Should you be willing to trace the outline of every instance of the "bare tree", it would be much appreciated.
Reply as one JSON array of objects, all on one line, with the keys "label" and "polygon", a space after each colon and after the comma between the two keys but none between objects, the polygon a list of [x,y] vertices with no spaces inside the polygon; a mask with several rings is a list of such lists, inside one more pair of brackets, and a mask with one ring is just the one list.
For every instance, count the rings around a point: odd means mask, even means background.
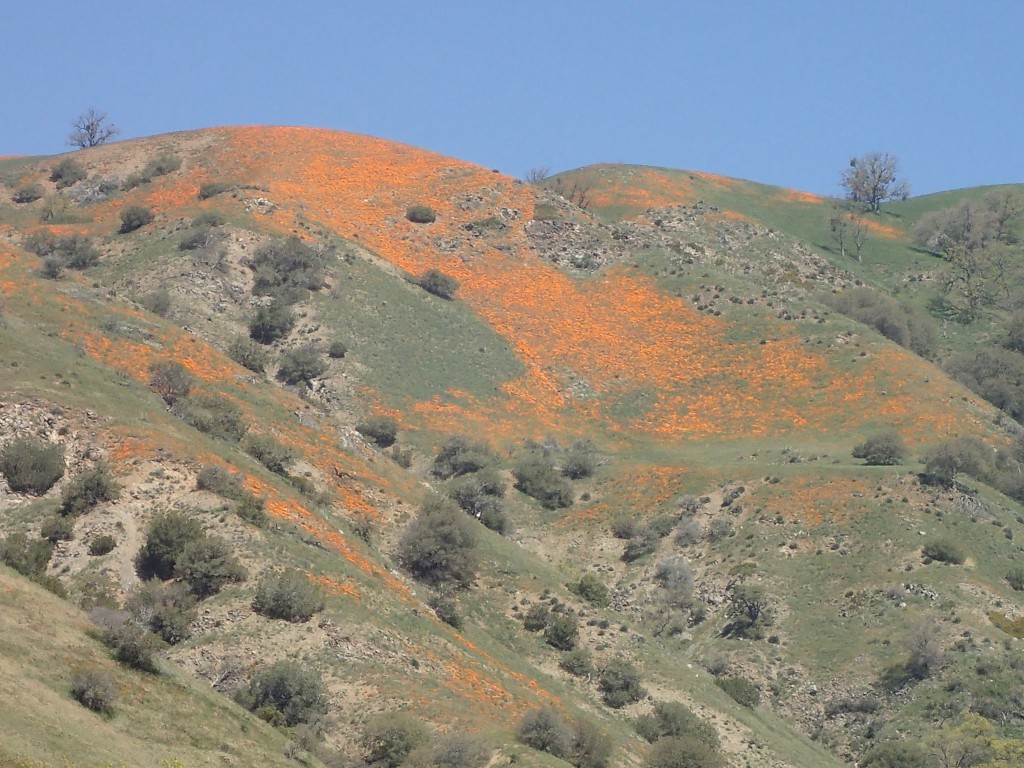
[{"label": "bare tree", "polygon": [[874,152],[850,160],[849,167],[843,172],[840,184],[846,191],[848,199],[854,202],[866,205],[870,212],[878,212],[882,202],[895,199],[906,199],[911,191],[908,182],[898,177],[899,159],[887,153]]},{"label": "bare tree", "polygon": [[839,248],[842,257],[847,256],[847,247],[852,244],[858,262],[862,261],[862,249],[865,242],[867,229],[863,218],[839,201],[835,201],[833,205],[829,222],[832,238]]},{"label": "bare tree", "polygon": [[538,183],[547,179],[550,174],[550,168],[546,167],[536,167],[528,170],[525,175],[525,180],[527,183],[534,184]]},{"label": "bare tree", "polygon": [[73,124],[73,131],[68,135],[67,145],[79,148],[87,148],[103,144],[118,134],[119,130],[114,124],[109,122],[106,113],[98,111],[94,108],[90,108],[85,112],[80,114]]}]

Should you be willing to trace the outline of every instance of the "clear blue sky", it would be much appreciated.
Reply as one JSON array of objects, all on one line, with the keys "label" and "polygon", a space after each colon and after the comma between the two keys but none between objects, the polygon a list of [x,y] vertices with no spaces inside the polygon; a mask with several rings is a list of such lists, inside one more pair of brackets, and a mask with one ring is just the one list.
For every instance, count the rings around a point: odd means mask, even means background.
[{"label": "clear blue sky", "polygon": [[916,194],[976,185],[1024,181],[1024,3],[1014,0],[866,0],[613,2],[564,0],[271,1],[121,0],[0,0],[4,69],[0,84],[0,155],[61,153],[73,117],[92,105],[108,113],[127,138],[186,129],[233,124],[309,125],[377,135],[452,155],[519,176],[534,166],[562,170],[598,162],[626,162],[706,171],[826,194],[836,194],[838,175],[850,157],[875,150],[896,154]]}]

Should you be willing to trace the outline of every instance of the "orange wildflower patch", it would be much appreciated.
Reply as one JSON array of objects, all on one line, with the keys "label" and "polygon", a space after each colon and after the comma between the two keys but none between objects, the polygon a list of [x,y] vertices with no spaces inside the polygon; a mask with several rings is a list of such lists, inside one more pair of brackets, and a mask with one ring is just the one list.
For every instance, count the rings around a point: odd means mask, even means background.
[{"label": "orange wildflower patch", "polygon": [[841,523],[849,520],[852,514],[864,506],[862,499],[867,487],[862,480],[839,477],[828,478],[802,475],[786,478],[784,482],[774,486],[764,486],[757,494],[758,500],[764,502],[765,515],[781,514],[786,519],[796,519],[807,526],[818,526],[828,523]]},{"label": "orange wildflower patch", "polygon": [[778,194],[778,199],[785,203],[821,204],[827,202],[826,198],[816,194],[812,193],[795,190],[784,190]]},{"label": "orange wildflower patch", "polygon": [[328,594],[338,596],[343,594],[358,600],[360,598],[360,594],[356,588],[350,584],[333,579],[328,576],[317,576],[309,574],[310,580],[317,584]]},{"label": "orange wildflower patch", "polygon": [[879,236],[891,239],[905,239],[905,234],[897,228],[893,226],[884,224],[874,219],[866,217],[858,217],[859,221],[873,234]]}]

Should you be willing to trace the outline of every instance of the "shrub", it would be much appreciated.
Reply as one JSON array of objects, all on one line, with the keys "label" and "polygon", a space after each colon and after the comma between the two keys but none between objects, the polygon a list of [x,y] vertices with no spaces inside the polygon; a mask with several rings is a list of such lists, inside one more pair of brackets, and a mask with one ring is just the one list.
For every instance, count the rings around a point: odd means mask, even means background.
[{"label": "shrub", "polygon": [[454,278],[436,269],[429,269],[416,280],[416,284],[429,293],[446,300],[453,300],[459,287],[459,282]]},{"label": "shrub", "polygon": [[649,750],[645,764],[646,768],[724,768],[726,761],[720,750],[691,736],[676,737],[668,736],[657,740]]},{"label": "shrub", "polygon": [[58,514],[46,518],[42,523],[40,529],[40,537],[54,545],[60,541],[68,541],[74,538],[74,521],[71,519]]},{"label": "shrub", "polygon": [[78,473],[62,490],[61,514],[67,516],[77,516],[85,513],[101,503],[117,500],[120,496],[121,486],[114,478],[108,466],[104,463],[98,463],[93,467]]},{"label": "shrub", "polygon": [[612,533],[616,538],[628,540],[641,535],[643,531],[643,527],[638,518],[626,515],[621,515],[616,517],[612,520],[610,528]]},{"label": "shrub", "polygon": [[73,698],[88,709],[101,714],[108,715],[113,714],[117,698],[117,689],[110,674],[100,670],[92,669],[75,672],[72,678],[70,692]]},{"label": "shrub", "polygon": [[545,752],[559,758],[567,758],[572,752],[574,736],[573,729],[570,723],[551,707],[545,706],[537,709],[527,711],[522,717],[517,725],[516,736],[519,742],[536,750]]},{"label": "shrub", "polygon": [[403,764],[410,753],[416,748],[426,743],[428,739],[428,731],[423,723],[410,715],[400,712],[388,712],[372,717],[365,725],[360,739],[365,759],[370,765],[388,768],[397,768]]},{"label": "shrub", "polygon": [[555,509],[569,507],[573,502],[573,491],[567,480],[556,471],[553,464],[545,458],[534,456],[519,463],[512,471],[516,479],[516,489],[535,499],[546,509]]},{"label": "shrub", "polygon": [[55,182],[58,189],[63,189],[71,186],[76,183],[85,179],[87,175],[85,169],[74,158],[64,158],[55,165],[51,170],[50,181]]},{"label": "shrub", "polygon": [[209,248],[222,239],[222,235],[209,226],[195,228],[191,233],[185,235],[179,242],[178,248],[183,251],[200,251]]},{"label": "shrub", "polygon": [[413,205],[408,208],[406,212],[406,218],[411,222],[420,224],[433,223],[436,219],[436,212],[431,208],[424,205]]},{"label": "shrub", "polygon": [[340,340],[331,340],[328,349],[328,356],[333,359],[340,359],[344,358],[348,351],[346,344]]},{"label": "shrub", "polygon": [[1006,579],[1010,586],[1016,591],[1024,591],[1024,567],[1018,566],[1010,570],[1006,576]]},{"label": "shrub", "polygon": [[297,236],[292,236],[284,241],[275,241],[263,246],[256,251],[249,266],[254,272],[253,294],[273,296],[283,304],[292,304],[304,298],[309,291],[318,290],[324,286],[325,252],[310,246]]},{"label": "shrub", "polygon": [[230,343],[227,349],[228,356],[233,360],[249,370],[258,373],[263,373],[269,361],[269,355],[260,344],[250,338],[243,336],[237,336]]},{"label": "shrub", "polygon": [[430,597],[428,604],[440,620],[458,630],[462,628],[463,624],[463,620],[458,608],[458,603],[449,591],[444,591]]},{"label": "shrub", "polygon": [[154,220],[154,215],[152,209],[143,206],[131,205],[122,210],[121,215],[121,225],[118,231],[121,234],[126,234],[137,230],[150,223]]},{"label": "shrub", "polygon": [[173,577],[178,559],[188,546],[204,538],[205,534],[199,521],[179,511],[167,511],[158,514],[152,519],[148,527],[146,541],[135,558],[135,563],[138,574],[144,580],[155,577],[165,580]]},{"label": "shrub", "polygon": [[655,702],[653,713],[640,716],[635,724],[638,733],[646,740],[652,744],[665,737],[686,738],[694,738],[712,747],[717,751],[720,749],[720,741],[715,727],[709,722],[699,717],[685,705],[679,702],[668,702],[661,701]]},{"label": "shrub", "polygon": [[103,201],[115,195],[121,188],[121,181],[115,177],[105,177],[94,175],[76,186],[67,193],[69,198],[82,205]]},{"label": "shrub", "polygon": [[146,294],[139,299],[140,305],[148,311],[160,317],[167,317],[170,313],[172,306],[172,299],[168,290],[164,288],[160,288]]},{"label": "shrub", "polygon": [[113,650],[115,658],[120,662],[135,669],[155,673],[159,671],[156,658],[157,651],[162,647],[161,642],[157,637],[129,619],[128,614],[122,611],[99,609],[94,609],[89,615],[102,630],[104,642]]},{"label": "shrub", "polygon": [[770,597],[766,589],[759,585],[736,583],[730,591],[727,616],[730,620],[722,634],[751,639],[760,639],[764,634],[764,630],[774,622],[774,612],[770,605]]},{"label": "shrub", "polygon": [[897,465],[902,461],[905,455],[905,447],[901,436],[896,431],[888,431],[870,436],[862,443],[853,448],[852,454],[854,458],[864,459],[868,465],[883,466]]},{"label": "shrub", "polygon": [[583,647],[579,647],[565,652],[558,665],[566,672],[576,677],[588,677],[594,674],[595,670],[590,651]]},{"label": "shrub", "polygon": [[47,492],[63,476],[65,468],[63,447],[34,437],[16,438],[6,445],[0,453],[0,471],[4,476],[11,491],[39,496]]},{"label": "shrub", "polygon": [[242,581],[246,578],[246,570],[236,557],[227,541],[219,537],[206,535],[187,544],[175,558],[174,575],[184,581],[198,598],[202,599],[218,593],[226,586],[231,583]]},{"label": "shrub", "polygon": [[294,460],[294,455],[291,449],[283,445],[270,435],[251,435],[246,438],[243,446],[246,452],[254,458],[270,471],[282,475],[287,474],[287,469]]},{"label": "shrub", "polygon": [[380,448],[386,448],[392,445],[397,440],[398,422],[393,417],[385,415],[372,415],[357,424],[355,428],[359,433],[374,443]]},{"label": "shrub", "polygon": [[623,551],[622,558],[624,562],[631,563],[656,551],[657,547],[657,537],[650,529],[644,528],[641,534],[629,540],[626,544]]},{"label": "shrub", "polygon": [[268,305],[258,307],[249,323],[249,334],[252,339],[262,344],[270,344],[287,336],[295,325],[295,318],[288,306],[276,301]]},{"label": "shrub", "polygon": [[718,517],[711,522],[708,528],[707,537],[709,541],[716,542],[733,534],[734,531],[732,522],[728,518],[722,517]]},{"label": "shrub", "polygon": [[193,375],[180,363],[176,361],[159,361],[149,366],[149,387],[160,396],[168,406],[172,406],[177,402],[187,397],[191,391],[194,381]]},{"label": "shrub", "polygon": [[65,267],[77,269],[85,269],[98,263],[100,254],[87,236],[75,234],[57,238],[48,232],[30,235],[25,242],[25,248],[44,259],[44,271],[49,270],[56,273],[48,276],[55,277],[59,275],[59,271]]},{"label": "shrub", "polygon": [[608,706],[617,709],[641,700],[646,694],[646,690],[642,687],[639,670],[629,660],[619,657],[614,659],[601,671],[598,681],[598,686],[604,701]]},{"label": "shrub", "polygon": [[250,709],[257,710],[268,707],[280,714],[287,725],[291,726],[311,721],[326,711],[325,692],[320,674],[309,666],[293,661],[286,660],[277,662],[256,672],[253,676],[249,688]]},{"label": "shrub", "polygon": [[10,198],[14,203],[23,204],[34,202],[42,198],[45,194],[45,190],[42,185],[35,183],[30,183],[16,189]]},{"label": "shrub", "polygon": [[866,752],[859,764],[863,768],[931,768],[934,764],[930,755],[918,743],[891,740],[880,742]]},{"label": "shrub", "polygon": [[926,358],[933,355],[937,333],[934,324],[929,317],[917,313],[912,307],[876,290],[865,287],[856,287],[837,294],[826,296],[825,301],[837,311],[873,328],[890,340]]},{"label": "shrub", "polygon": [[737,677],[724,677],[715,677],[715,684],[732,699],[742,706],[753,709],[760,703],[760,690],[755,684],[745,678]]},{"label": "shrub", "polygon": [[283,352],[279,360],[279,367],[276,376],[278,380],[290,385],[304,384],[308,386],[315,379],[327,372],[328,366],[314,347],[309,344]]},{"label": "shrub", "polygon": [[117,545],[117,540],[111,535],[105,534],[97,537],[89,543],[88,551],[91,556],[101,556],[109,553],[115,549]]},{"label": "shrub", "polygon": [[679,608],[687,607],[691,603],[694,584],[693,570],[682,556],[671,556],[659,561],[655,571],[654,578],[664,591],[663,599],[670,605]]},{"label": "shrub", "polygon": [[455,435],[446,439],[434,460],[431,471],[434,476],[444,479],[477,472],[496,463],[498,459],[484,442],[472,442],[463,436]]},{"label": "shrub", "polygon": [[502,497],[504,490],[504,483],[496,471],[490,468],[466,476],[450,485],[446,490],[449,496],[464,512],[478,520],[488,528],[502,534],[506,534],[511,526]]},{"label": "shrub", "polygon": [[204,211],[192,219],[192,226],[202,228],[219,227],[224,226],[227,222],[227,218],[221,213],[217,211]]},{"label": "shrub", "polygon": [[431,744],[418,747],[411,752],[403,765],[407,768],[482,768],[490,762],[493,750],[487,746],[476,736],[452,732],[436,738]]},{"label": "shrub", "polygon": [[172,412],[192,427],[215,438],[232,442],[239,442],[249,429],[244,420],[241,408],[231,400],[215,395],[202,395],[197,397],[180,400],[173,405]]},{"label": "shrub", "polygon": [[266,503],[265,499],[249,492],[243,490],[238,498],[234,513],[247,522],[259,528],[264,528],[269,525],[270,519],[268,514],[265,509]]},{"label": "shrub", "polygon": [[974,438],[958,438],[953,440],[946,441],[934,447],[924,456],[925,468],[921,475],[922,483],[944,487],[953,487],[957,481],[957,477],[961,473],[983,481],[989,473],[987,458],[991,451],[981,441]]},{"label": "shrub", "polygon": [[431,497],[422,507],[417,517],[406,530],[399,543],[398,556],[401,563],[415,578],[434,586],[449,585],[455,588],[467,588],[475,578],[478,561],[475,536],[470,523],[459,509],[451,503],[438,497]]},{"label": "shrub", "polygon": [[204,465],[197,476],[196,485],[197,490],[207,490],[225,498],[236,499],[241,496],[243,489],[240,477],[224,467],[216,465]]},{"label": "shrub", "polygon": [[947,539],[935,539],[926,543],[922,549],[922,553],[925,558],[949,564],[959,565],[964,563],[966,556],[962,548],[956,543]]},{"label": "shrub", "polygon": [[580,719],[574,723],[574,734],[572,752],[568,761],[577,768],[603,768],[607,765],[613,750],[613,745],[611,740],[604,730],[588,720]]},{"label": "shrub", "polygon": [[180,158],[169,154],[164,154],[154,158],[150,159],[139,173],[130,176],[125,188],[130,188],[141,184],[148,183],[153,179],[177,171],[181,166],[182,162]]},{"label": "shrub", "polygon": [[305,622],[325,607],[322,589],[304,573],[295,569],[285,571],[265,574],[259,581],[253,605],[254,610],[268,618],[279,619],[291,622]]},{"label": "shrub", "polygon": [[1024,356],[1014,351],[990,346],[981,346],[971,351],[952,355],[942,366],[949,375],[1017,420],[1024,420]]},{"label": "shrub", "polygon": [[531,632],[541,631],[547,627],[552,615],[547,605],[543,603],[538,603],[531,606],[527,612],[523,620],[524,629]]},{"label": "shrub", "polygon": [[197,616],[197,600],[184,584],[169,582],[167,583],[154,579],[142,583],[129,593],[126,603],[126,609],[136,623],[147,628],[167,643],[173,645],[183,641],[190,636],[190,626]]},{"label": "shrub", "polygon": [[607,587],[596,574],[590,573],[586,573],[579,581],[574,584],[569,585],[569,589],[576,594],[589,603],[601,607],[606,607],[610,601],[610,594]]},{"label": "shrub", "polygon": [[30,541],[24,532],[9,534],[4,540],[0,541],[0,561],[24,576],[37,581],[43,578],[54,548],[52,543],[44,539]]},{"label": "shrub", "polygon": [[208,199],[232,190],[237,189],[237,185],[227,182],[209,182],[201,185],[197,196],[201,200]]},{"label": "shrub", "polygon": [[582,479],[593,475],[597,466],[597,460],[594,447],[589,440],[576,440],[567,452],[561,467],[562,474],[571,479]]},{"label": "shrub", "polygon": [[575,614],[563,613],[561,614],[552,614],[544,630],[544,639],[547,644],[559,650],[569,651],[575,648],[578,640],[578,623]]}]

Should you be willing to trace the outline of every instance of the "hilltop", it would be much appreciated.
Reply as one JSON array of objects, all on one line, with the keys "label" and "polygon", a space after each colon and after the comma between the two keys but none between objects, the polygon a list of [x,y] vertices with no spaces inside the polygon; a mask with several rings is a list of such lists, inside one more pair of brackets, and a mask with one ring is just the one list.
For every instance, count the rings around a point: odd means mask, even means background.
[{"label": "hilltop", "polygon": [[[9,570],[2,573],[15,617],[38,598],[67,637],[100,637],[89,621],[138,605],[152,525],[174,509],[199,525],[182,565],[161,574],[199,599],[184,635],[157,651],[159,674],[124,671],[93,638],[87,655],[48,645],[17,672],[27,680],[60,657],[113,674],[123,689],[168,685],[231,713],[215,741],[229,764],[264,754],[330,764],[362,759],[379,715],[400,712],[433,735],[407,764],[436,765],[452,734],[471,734],[479,763],[640,765],[658,756],[657,734],[633,724],[664,702],[681,702],[714,727],[706,764],[812,767],[869,758],[890,740],[957,739],[982,716],[993,755],[998,739],[1020,738],[1020,594],[1007,579],[1021,558],[1017,414],[949,360],[998,345],[1020,287],[1011,280],[977,320],[953,323],[936,300],[946,264],[913,236],[925,215],[985,194],[984,189],[891,204],[862,221],[868,235],[857,259],[839,254],[829,235],[832,200],[690,171],[597,165],[530,185],[479,166],[370,137],[306,128],[219,128],[98,146],[62,157],[0,159],[0,261],[3,446],[59,445],[63,473],[43,489],[2,488],[0,511],[5,560],[66,599],[60,603]],[[46,674],[46,707],[73,719],[65,734],[0,736],[0,756],[11,763],[198,762],[199,742],[169,735],[164,701],[123,693],[104,725],[125,735],[144,728],[164,747],[145,757],[123,741],[80,748],[91,715],[69,696],[67,675]],[[253,699],[261,670],[290,658],[323,678],[322,709],[311,730]],[[270,576],[288,569],[324,603],[308,620],[275,620],[260,604]],[[562,748],[517,739],[517,726],[539,711],[559,713],[576,742]],[[850,453],[884,435],[903,449],[872,465]],[[71,510],[90,471],[120,489]],[[950,478],[929,477],[947,453],[958,462]],[[151,606],[127,622],[153,627]],[[18,632],[12,650],[33,645]]]}]

